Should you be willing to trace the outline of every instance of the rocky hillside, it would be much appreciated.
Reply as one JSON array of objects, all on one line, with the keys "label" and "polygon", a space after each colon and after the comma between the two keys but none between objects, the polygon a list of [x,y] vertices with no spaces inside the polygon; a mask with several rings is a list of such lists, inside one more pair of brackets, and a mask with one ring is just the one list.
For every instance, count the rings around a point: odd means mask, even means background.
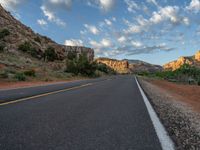
[{"label": "rocky hillside", "polygon": [[123,74],[129,73],[129,65],[128,61],[122,60],[123,61],[119,60],[106,58],[97,58],[96,61],[98,63],[102,63],[106,65],[111,68],[118,73]]},{"label": "rocky hillside", "polygon": [[[49,38],[36,33],[30,28],[26,26],[17,20],[8,12],[0,5],[0,31],[3,35],[1,36],[0,37],[0,45],[1,49],[3,49],[7,51],[12,52],[16,54],[18,53],[19,46],[24,44],[25,43],[34,50],[30,53],[33,54],[34,52],[34,56],[41,59],[44,53],[47,48],[51,47],[56,50],[57,59],[59,60],[63,60],[68,53],[70,51],[74,51],[78,54],[85,53],[87,54],[89,60],[93,60],[94,55],[94,51],[92,49],[83,47],[76,47],[66,46],[59,44],[58,44]],[[4,33],[7,33],[6,36],[4,37]]]},{"label": "rocky hillside", "polygon": [[99,58],[95,60],[99,63],[107,64],[106,65],[108,66],[116,71],[116,72],[121,73],[131,73],[146,72],[150,72],[161,71],[162,69],[162,67],[158,65],[154,65],[138,60],[128,60],[126,59],[122,60],[118,60],[106,58]]},{"label": "rocky hillside", "polygon": [[200,67],[200,51],[197,51],[195,55],[194,56],[186,57],[181,57],[177,60],[171,62],[164,65],[163,68],[166,70],[175,70],[179,68],[184,64],[187,64],[198,67],[199,69]]},{"label": "rocky hillside", "polygon": [[127,60],[129,63],[129,68],[131,72],[135,73],[144,72],[148,72],[152,73],[157,71],[161,71],[163,70],[162,66],[156,65],[151,64],[143,61],[137,60]]}]

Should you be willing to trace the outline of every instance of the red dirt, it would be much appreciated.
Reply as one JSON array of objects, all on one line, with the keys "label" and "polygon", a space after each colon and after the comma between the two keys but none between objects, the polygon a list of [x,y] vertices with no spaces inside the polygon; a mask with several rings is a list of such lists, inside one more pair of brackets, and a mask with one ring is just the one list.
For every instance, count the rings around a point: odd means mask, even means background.
[{"label": "red dirt", "polygon": [[59,83],[68,82],[77,81],[81,79],[70,79],[72,80],[57,81],[47,81],[49,82],[41,81],[32,81],[16,82],[12,82],[0,81],[0,89],[6,89],[21,88],[28,87],[39,86],[52,84]]},{"label": "red dirt", "polygon": [[167,92],[171,94],[179,100],[184,102],[188,104],[193,107],[196,111],[200,112],[200,86],[194,85],[188,85],[178,84],[162,80],[155,80],[149,79],[146,81],[148,81],[153,84],[156,85],[161,88]]}]

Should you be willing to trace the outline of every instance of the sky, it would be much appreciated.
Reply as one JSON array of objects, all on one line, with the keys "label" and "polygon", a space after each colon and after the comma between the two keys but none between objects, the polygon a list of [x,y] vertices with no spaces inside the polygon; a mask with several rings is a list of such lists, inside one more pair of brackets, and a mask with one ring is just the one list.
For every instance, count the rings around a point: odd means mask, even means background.
[{"label": "sky", "polygon": [[196,51],[200,49],[200,0],[0,0],[0,4],[7,10],[11,12],[16,18],[26,25],[32,28],[36,32],[49,37],[60,44],[75,46],[84,46],[93,48],[95,52],[95,57],[108,57],[118,59],[137,59],[149,62],[150,63],[163,65],[168,62],[176,59],[181,56],[187,56],[194,55]]}]

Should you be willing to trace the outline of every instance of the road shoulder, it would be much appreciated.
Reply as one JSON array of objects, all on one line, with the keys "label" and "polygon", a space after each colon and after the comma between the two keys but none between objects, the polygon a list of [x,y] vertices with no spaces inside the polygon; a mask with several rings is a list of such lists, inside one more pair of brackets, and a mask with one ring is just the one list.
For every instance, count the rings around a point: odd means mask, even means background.
[{"label": "road shoulder", "polygon": [[150,100],[163,124],[166,128],[176,145],[176,149],[199,149],[200,147],[200,113],[196,111],[189,105],[177,99],[169,90],[161,88],[158,86],[149,82],[145,81],[140,78],[139,81],[143,89]]}]

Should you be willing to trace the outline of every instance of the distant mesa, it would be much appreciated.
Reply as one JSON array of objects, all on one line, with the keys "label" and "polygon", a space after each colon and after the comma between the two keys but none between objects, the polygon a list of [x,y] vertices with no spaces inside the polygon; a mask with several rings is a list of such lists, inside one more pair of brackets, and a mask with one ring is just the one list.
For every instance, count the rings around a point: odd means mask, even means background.
[{"label": "distant mesa", "polygon": [[123,74],[131,73],[148,72],[153,72],[160,71],[164,68],[160,67],[162,66],[150,64],[146,62],[138,60],[127,60],[129,59],[120,60],[105,58],[98,58],[95,60],[99,63],[101,63],[105,64],[114,70],[118,73]]},{"label": "distant mesa", "polygon": [[163,68],[166,70],[171,70],[173,71],[179,68],[184,64],[187,64],[200,68],[200,51],[197,51],[195,55],[187,57],[181,57],[177,60],[170,62],[164,65]]}]

